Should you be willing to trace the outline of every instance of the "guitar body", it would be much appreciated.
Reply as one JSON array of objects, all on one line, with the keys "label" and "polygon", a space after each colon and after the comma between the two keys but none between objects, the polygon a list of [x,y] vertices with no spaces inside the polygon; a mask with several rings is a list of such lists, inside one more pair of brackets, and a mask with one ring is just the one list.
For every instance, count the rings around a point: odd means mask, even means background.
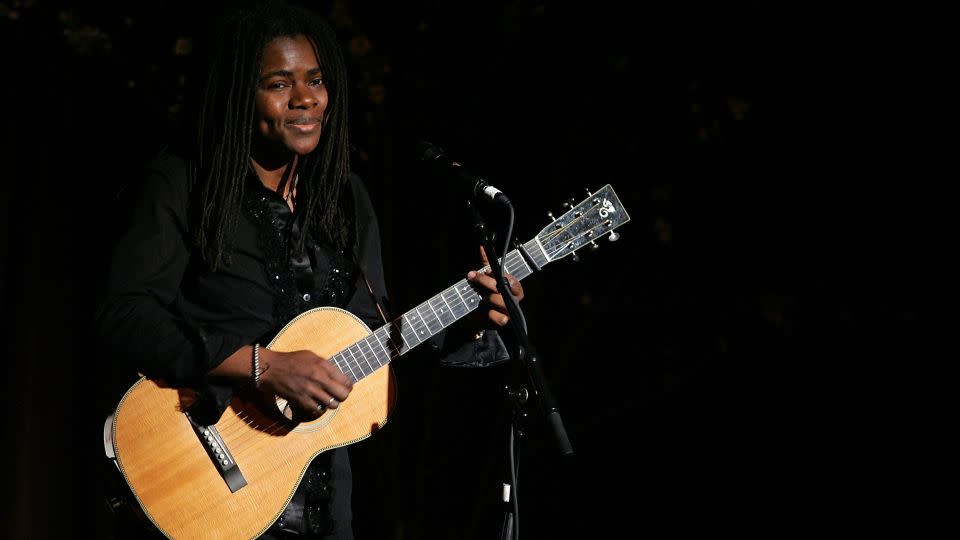
[{"label": "guitar body", "polygon": [[[281,514],[294,493],[311,461],[320,453],[365,439],[385,424],[396,403],[396,382],[391,369],[387,366],[356,382],[348,399],[335,410],[327,410],[316,420],[297,423],[288,420],[281,412],[286,402],[262,395],[238,394],[214,426],[247,484],[232,492],[185,411],[191,397],[189,391],[142,378],[129,389],[114,413],[114,448],[119,468],[147,517],[169,538],[255,538],[264,532]],[[267,347],[279,351],[309,350],[326,359],[371,333],[369,329],[354,315],[338,308],[318,308],[303,313],[287,325]]]}]

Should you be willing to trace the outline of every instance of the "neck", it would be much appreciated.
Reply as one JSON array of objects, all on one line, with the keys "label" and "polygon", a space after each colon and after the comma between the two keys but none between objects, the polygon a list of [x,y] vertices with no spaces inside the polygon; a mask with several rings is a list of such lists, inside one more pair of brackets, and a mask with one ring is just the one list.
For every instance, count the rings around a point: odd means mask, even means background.
[{"label": "neck", "polygon": [[294,154],[285,160],[275,160],[275,161],[259,159],[255,156],[251,158],[251,163],[255,172],[264,186],[278,193],[282,196],[285,196],[289,190],[293,189],[292,180],[298,164],[298,155]]}]

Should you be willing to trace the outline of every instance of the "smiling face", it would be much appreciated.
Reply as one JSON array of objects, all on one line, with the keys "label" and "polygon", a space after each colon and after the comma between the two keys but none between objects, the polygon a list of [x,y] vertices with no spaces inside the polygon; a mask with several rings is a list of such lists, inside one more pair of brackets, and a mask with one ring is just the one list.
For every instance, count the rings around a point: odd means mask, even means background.
[{"label": "smiling face", "polygon": [[317,56],[309,39],[301,34],[296,36],[276,38],[265,46],[255,101],[255,130],[254,152],[262,156],[278,157],[291,154],[304,155],[314,150],[319,143],[325,110],[328,103],[328,95]]}]

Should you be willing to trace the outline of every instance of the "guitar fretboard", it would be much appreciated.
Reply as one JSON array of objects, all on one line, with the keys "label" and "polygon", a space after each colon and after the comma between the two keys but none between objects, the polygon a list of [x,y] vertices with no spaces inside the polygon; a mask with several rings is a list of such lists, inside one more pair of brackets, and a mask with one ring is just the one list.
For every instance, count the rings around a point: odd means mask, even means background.
[{"label": "guitar fretboard", "polygon": [[[465,278],[405,313],[400,317],[377,329],[369,335],[344,349],[330,358],[341,370],[355,381],[359,381],[390,362],[428,340],[477,308],[482,297]],[[533,271],[518,250],[512,250],[503,260],[504,270],[518,280],[529,276]],[[536,238],[522,246],[537,268],[551,262]]]}]

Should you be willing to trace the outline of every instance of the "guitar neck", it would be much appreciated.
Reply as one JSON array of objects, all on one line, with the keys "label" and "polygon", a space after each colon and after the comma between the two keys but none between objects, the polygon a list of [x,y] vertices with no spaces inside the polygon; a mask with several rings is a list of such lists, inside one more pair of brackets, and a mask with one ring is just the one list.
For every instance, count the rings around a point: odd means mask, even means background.
[{"label": "guitar neck", "polygon": [[[407,312],[336,354],[330,360],[355,381],[359,381],[396,358],[415,348],[476,309],[482,297],[465,278]],[[519,249],[511,251],[502,259],[504,270],[517,279],[523,279],[550,261],[539,241],[535,238],[522,246],[535,268],[531,268]]]}]

